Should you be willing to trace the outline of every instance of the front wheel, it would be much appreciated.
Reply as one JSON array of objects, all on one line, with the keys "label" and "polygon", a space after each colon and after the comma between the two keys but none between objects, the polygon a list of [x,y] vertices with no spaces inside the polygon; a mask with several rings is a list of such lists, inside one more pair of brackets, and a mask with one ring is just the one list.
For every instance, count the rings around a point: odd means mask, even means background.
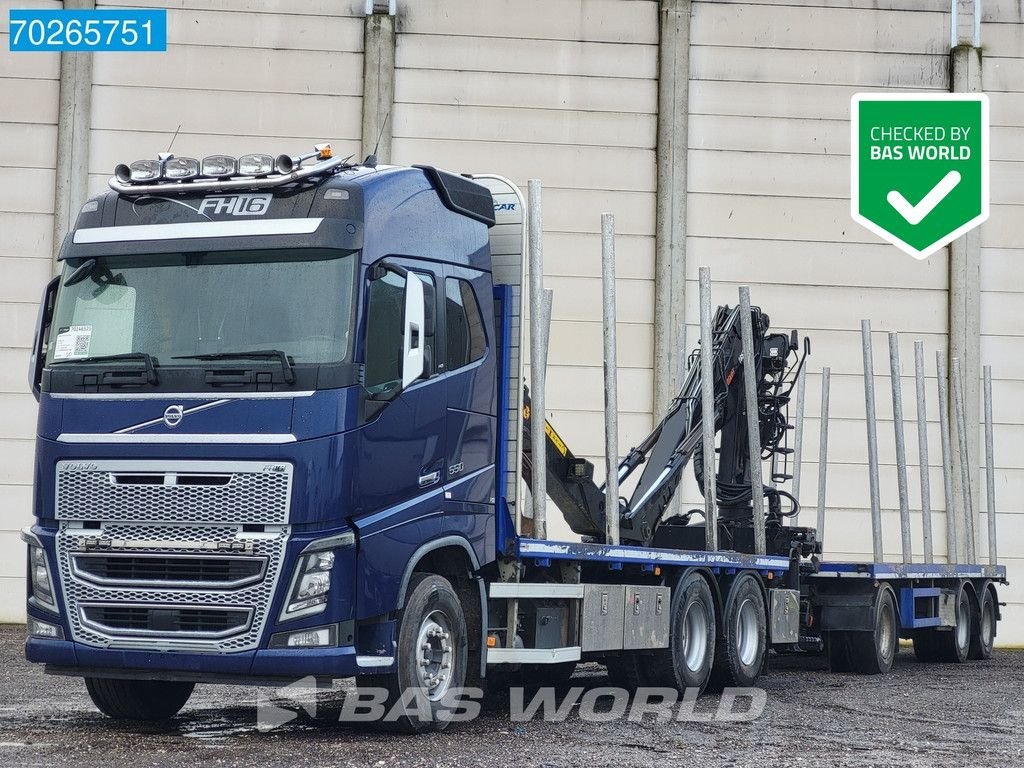
[{"label": "front wheel", "polygon": [[103,714],[115,719],[143,721],[157,721],[169,719],[180,711],[192,694],[195,684],[186,682],[97,678],[85,678],[86,687],[92,701]]},{"label": "front wheel", "polygon": [[414,574],[409,586],[409,593],[399,621],[397,645],[396,672],[388,675],[375,675],[356,677],[360,688],[374,687],[387,689],[386,718],[383,726],[410,733],[443,730],[451,721],[445,716],[457,702],[448,700],[465,685],[468,660],[467,628],[463,609],[457,594],[448,579],[432,574]]}]

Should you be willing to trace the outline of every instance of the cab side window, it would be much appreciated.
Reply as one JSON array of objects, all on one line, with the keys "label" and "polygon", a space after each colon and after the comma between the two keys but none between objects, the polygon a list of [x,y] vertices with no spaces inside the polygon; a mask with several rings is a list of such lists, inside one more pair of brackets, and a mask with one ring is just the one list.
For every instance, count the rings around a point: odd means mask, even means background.
[{"label": "cab side window", "polygon": [[486,351],[486,339],[482,317],[471,284],[463,279],[448,278],[445,282],[445,295],[447,342],[447,370],[452,371],[481,359]]},{"label": "cab side window", "polygon": [[384,391],[402,380],[402,358],[404,326],[405,278],[393,272],[387,272],[380,278],[372,281],[369,285],[366,345],[365,386],[372,393]]}]

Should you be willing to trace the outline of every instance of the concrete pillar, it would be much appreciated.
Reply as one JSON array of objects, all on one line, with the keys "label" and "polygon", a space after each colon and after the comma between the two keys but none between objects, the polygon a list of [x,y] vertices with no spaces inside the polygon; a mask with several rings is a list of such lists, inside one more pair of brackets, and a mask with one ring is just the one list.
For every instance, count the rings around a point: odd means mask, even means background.
[{"label": "concrete pillar", "polygon": [[688,113],[690,0],[660,0],[659,77],[659,94],[657,134],[656,265],[655,271],[654,412],[656,420],[664,414],[681,383],[686,357],[684,325],[686,252]]},{"label": "concrete pillar", "polygon": [[[65,236],[74,223],[88,193],[88,164],[91,115],[92,67],[93,53],[62,52],[60,58],[59,95],[54,210],[53,255],[55,260]],[[64,8],[68,10],[92,10],[95,6],[95,0],[65,0]]]},{"label": "concrete pillar", "polygon": [[392,152],[392,113],[394,102],[396,29],[395,24],[395,2],[368,2],[364,30],[363,112],[362,123],[362,157],[375,153],[380,163],[390,163]]},{"label": "concrete pillar", "polygon": [[[964,380],[965,419],[973,510],[980,510],[980,386],[981,372],[980,349],[980,228],[976,228],[950,244],[949,273],[949,358],[960,358]],[[978,5],[971,0],[952,0],[950,71],[950,84],[952,92],[980,92],[982,88],[982,54]],[[957,525],[959,551],[966,552],[967,530],[965,526]],[[960,474],[953,472],[954,499],[962,498]],[[960,458],[956,440],[952,443],[954,466],[958,466]],[[977,526],[977,514],[971,525]]]}]

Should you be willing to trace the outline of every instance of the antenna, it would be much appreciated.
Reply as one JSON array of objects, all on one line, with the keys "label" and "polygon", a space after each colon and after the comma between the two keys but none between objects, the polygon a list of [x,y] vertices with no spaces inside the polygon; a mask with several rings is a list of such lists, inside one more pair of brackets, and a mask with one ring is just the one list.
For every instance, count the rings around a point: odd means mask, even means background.
[{"label": "antenna", "polygon": [[376,168],[378,161],[377,154],[382,137],[390,116],[390,110],[385,116],[380,129],[373,152],[365,158],[363,165],[372,168]]},{"label": "antenna", "polygon": [[179,123],[173,135],[166,151],[169,153],[178,134],[182,125]]}]

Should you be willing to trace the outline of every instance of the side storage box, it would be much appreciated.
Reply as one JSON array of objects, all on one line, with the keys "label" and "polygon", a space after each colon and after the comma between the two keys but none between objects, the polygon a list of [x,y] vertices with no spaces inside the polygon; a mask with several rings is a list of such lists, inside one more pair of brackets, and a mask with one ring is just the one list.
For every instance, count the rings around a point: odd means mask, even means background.
[{"label": "side storage box", "polygon": [[620,650],[623,646],[623,629],[625,594],[626,587],[619,585],[586,584],[584,588],[584,593],[581,614],[581,652],[615,650]]},{"label": "side storage box", "polygon": [[623,637],[623,649],[640,649],[665,648],[669,646],[671,608],[670,589],[664,586],[625,586],[625,597]]}]

